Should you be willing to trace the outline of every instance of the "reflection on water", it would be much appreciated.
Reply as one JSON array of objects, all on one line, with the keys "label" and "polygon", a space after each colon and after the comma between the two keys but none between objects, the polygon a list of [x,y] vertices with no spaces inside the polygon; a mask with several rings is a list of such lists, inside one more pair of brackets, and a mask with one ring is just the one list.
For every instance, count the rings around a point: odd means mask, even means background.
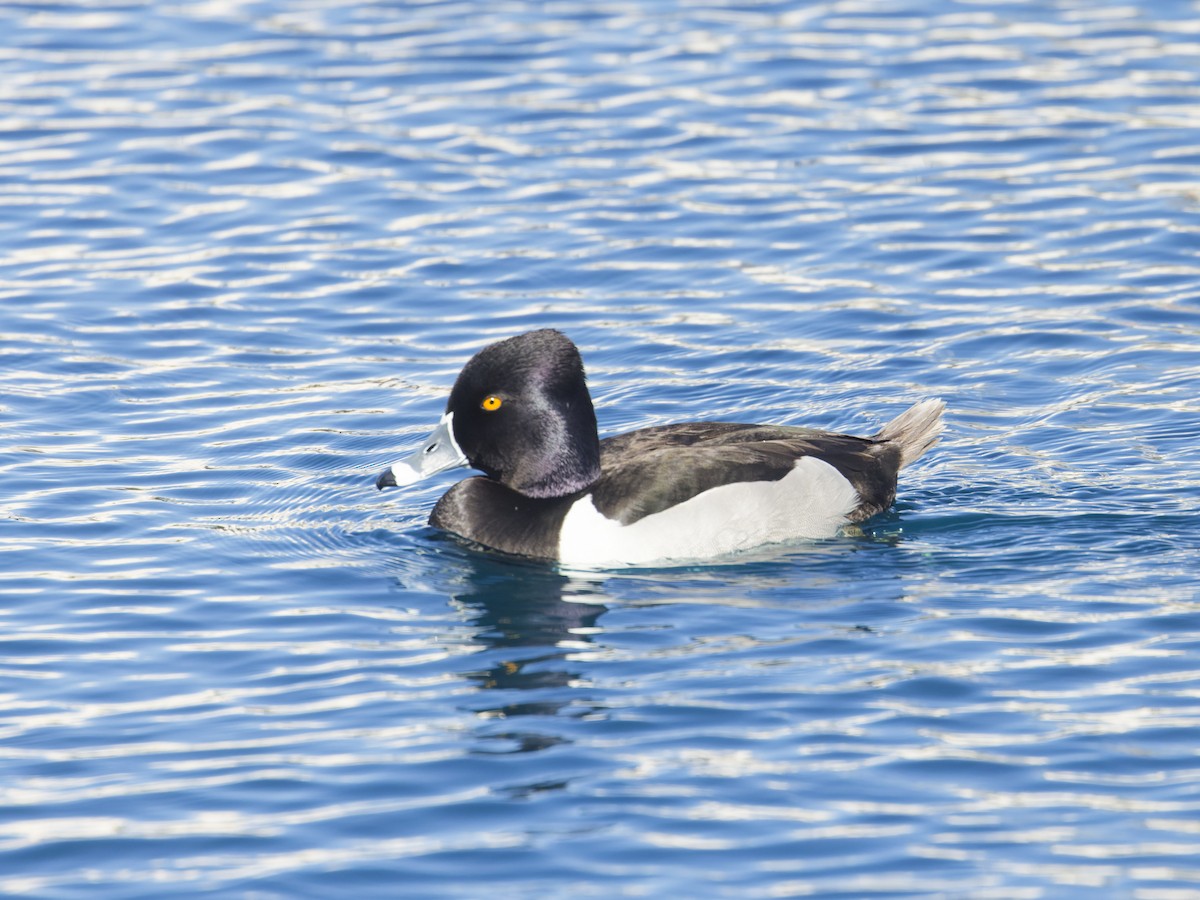
[{"label": "reflection on water", "polygon": [[[489,741],[512,742],[519,751],[543,749],[558,740],[517,729],[516,717],[568,715],[583,716],[592,712],[581,699],[578,687],[584,676],[583,667],[571,657],[591,642],[605,608],[596,601],[601,595],[601,582],[587,583],[562,575],[553,570],[519,562],[493,561],[482,554],[466,576],[466,589],[454,594],[454,602],[464,610],[482,648],[478,656],[487,663],[484,669],[467,671],[464,675],[487,692],[501,692],[493,701],[482,695],[483,703],[503,702],[498,705],[474,706],[473,711],[482,719],[500,721],[503,725],[490,725],[480,734]],[[533,697],[524,697],[518,692],[536,691]]]}]

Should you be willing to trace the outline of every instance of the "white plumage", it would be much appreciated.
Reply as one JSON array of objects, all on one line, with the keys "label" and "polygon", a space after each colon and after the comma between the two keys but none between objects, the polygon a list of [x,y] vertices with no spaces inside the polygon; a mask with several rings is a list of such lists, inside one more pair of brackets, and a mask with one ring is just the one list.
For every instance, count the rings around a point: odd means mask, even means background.
[{"label": "white plumage", "polygon": [[656,562],[702,560],[780,541],[829,538],[835,536],[859,501],[858,493],[834,467],[813,457],[798,458],[791,472],[781,480],[732,483],[711,488],[682,503],[625,526],[600,514],[587,495],[572,505],[563,522],[559,545],[559,560],[564,564],[588,567],[647,564]]}]

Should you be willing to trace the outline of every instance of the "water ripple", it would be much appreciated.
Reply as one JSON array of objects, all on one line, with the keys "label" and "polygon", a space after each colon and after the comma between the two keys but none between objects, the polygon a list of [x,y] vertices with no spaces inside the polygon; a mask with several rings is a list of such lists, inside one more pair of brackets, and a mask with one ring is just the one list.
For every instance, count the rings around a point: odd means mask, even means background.
[{"label": "water ripple", "polygon": [[[0,421],[0,594],[0,892],[10,896],[218,894],[225,896],[469,896],[495,889],[516,895],[1181,896],[1195,891],[1196,557],[1200,249],[1199,30],[1191,3],[1146,5],[658,3],[351,6],[332,2],[8,8],[0,90]],[[448,480],[381,498],[371,476],[429,429],[463,360],[486,341],[545,325],[567,329],[584,350],[604,432],[693,418],[794,422],[869,433],[921,395],[950,401],[947,440],[902,478],[898,507],[843,541],[762,551],[726,565],[576,574],[476,554],[422,524]]]}]

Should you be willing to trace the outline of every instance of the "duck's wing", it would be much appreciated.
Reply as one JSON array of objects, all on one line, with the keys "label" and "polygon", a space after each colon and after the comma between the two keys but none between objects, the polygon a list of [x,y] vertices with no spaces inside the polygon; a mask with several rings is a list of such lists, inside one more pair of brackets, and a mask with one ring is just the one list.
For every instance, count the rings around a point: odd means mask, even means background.
[{"label": "duck's wing", "polygon": [[644,429],[601,441],[601,478],[592,488],[593,503],[602,514],[625,525],[674,506],[717,486],[745,482],[779,481],[793,471],[798,460],[809,456],[828,464],[855,489],[860,500],[849,515],[850,521],[861,521],[890,505],[895,495],[896,476],[901,459],[899,450],[886,442],[811,429],[731,423],[688,423]]}]

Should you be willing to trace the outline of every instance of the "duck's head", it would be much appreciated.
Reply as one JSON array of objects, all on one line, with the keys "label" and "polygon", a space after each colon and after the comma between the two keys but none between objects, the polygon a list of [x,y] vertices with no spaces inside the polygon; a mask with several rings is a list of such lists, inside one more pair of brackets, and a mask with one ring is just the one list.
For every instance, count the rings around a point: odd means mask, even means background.
[{"label": "duck's head", "polygon": [[417,451],[383,472],[376,481],[378,488],[408,484],[459,465],[472,467],[528,497],[561,497],[585,489],[599,477],[599,443],[595,413],[587,387],[581,357],[575,345],[559,331],[546,329],[523,334],[486,346],[466,364],[453,386],[443,417],[426,442]]}]

